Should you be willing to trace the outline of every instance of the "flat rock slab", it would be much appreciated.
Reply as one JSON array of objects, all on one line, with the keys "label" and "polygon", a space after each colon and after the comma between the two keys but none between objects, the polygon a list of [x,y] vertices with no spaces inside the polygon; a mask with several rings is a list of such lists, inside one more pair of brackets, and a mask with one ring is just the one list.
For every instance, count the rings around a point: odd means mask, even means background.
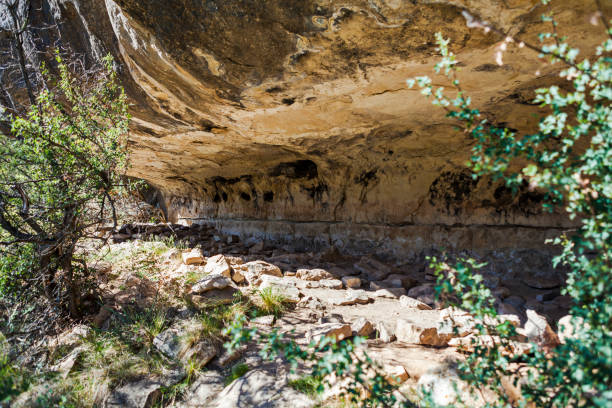
[{"label": "flat rock slab", "polygon": [[201,294],[209,291],[214,290],[224,289],[231,285],[232,281],[227,277],[223,275],[219,274],[212,275],[206,276],[196,283],[191,287],[191,293],[196,294]]},{"label": "flat rock slab", "polygon": [[188,389],[182,402],[175,404],[172,408],[196,408],[207,407],[218,395],[225,388],[225,377],[217,371],[211,370],[209,371],[205,371],[197,377]]},{"label": "flat rock slab", "polygon": [[285,300],[294,303],[300,302],[300,290],[295,286],[295,282],[290,279],[292,278],[285,278],[268,275],[263,275],[261,278],[261,282],[259,286],[260,289],[264,289],[269,288],[278,294],[283,296]]},{"label": "flat rock slab", "polygon": [[224,289],[218,290],[211,290],[198,295],[190,294],[186,296],[187,301],[193,306],[198,309],[203,309],[231,303],[234,299],[234,295],[240,291],[233,287],[229,286]]},{"label": "flat rock slab", "polygon": [[219,394],[217,399],[209,406],[213,408],[309,408],[316,406],[316,402],[305,395],[288,386],[286,377],[282,376],[279,378],[271,373],[263,370],[254,370],[247,373],[230,384]]},{"label": "flat rock slab", "polygon": [[221,275],[227,277],[231,277],[231,267],[228,261],[224,255],[220,254],[214,256],[207,259],[207,262],[204,268],[204,272],[208,274],[215,275]]},{"label": "flat rock slab", "polygon": [[175,384],[182,380],[185,376],[184,372],[178,370],[168,373],[167,375],[157,378],[145,378],[138,381],[125,384],[114,390],[105,404],[105,408],[149,408],[155,405],[161,396],[161,388],[170,386]]}]

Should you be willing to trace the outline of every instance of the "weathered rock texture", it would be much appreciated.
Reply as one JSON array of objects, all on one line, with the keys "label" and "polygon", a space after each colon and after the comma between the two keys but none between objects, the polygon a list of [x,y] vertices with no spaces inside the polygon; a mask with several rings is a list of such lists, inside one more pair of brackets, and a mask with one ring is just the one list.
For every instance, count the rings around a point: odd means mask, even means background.
[{"label": "weathered rock texture", "polygon": [[[557,82],[557,69],[541,62],[535,53],[510,45],[499,66],[494,58],[503,37],[468,27],[461,13],[466,8],[500,27],[535,43],[537,33],[550,28],[539,21],[545,9],[535,0],[240,0],[54,0],[52,6],[66,33],[64,40],[93,56],[112,51],[122,63],[122,75],[134,103],[131,139],[132,175],[146,179],[164,192],[171,220],[215,222],[230,233],[253,234],[305,248],[334,245],[352,252],[376,251],[396,256],[417,255],[436,246],[481,252],[544,249],[543,240],[567,225],[563,217],[541,213],[539,193],[524,191],[515,198],[507,190],[486,180],[473,181],[464,166],[472,142],[415,90],[407,89],[406,78],[430,73],[436,60],[435,31],[449,38],[462,66],[460,78],[476,105],[489,120],[521,130],[535,129],[537,108],[530,103],[536,87]],[[588,55],[603,37],[603,28],[590,23],[596,7],[593,0],[557,0],[551,4],[561,28]],[[447,85],[447,81],[438,78],[436,84]]]}]

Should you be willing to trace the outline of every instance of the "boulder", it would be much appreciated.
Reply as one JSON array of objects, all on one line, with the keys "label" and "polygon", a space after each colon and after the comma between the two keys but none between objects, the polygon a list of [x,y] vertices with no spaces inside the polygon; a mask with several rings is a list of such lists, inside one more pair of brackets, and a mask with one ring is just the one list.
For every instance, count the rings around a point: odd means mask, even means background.
[{"label": "boulder", "polygon": [[56,364],[50,367],[50,371],[54,371],[59,372],[62,378],[66,379],[71,372],[73,368],[77,361],[80,357],[85,351],[85,347],[78,347],[73,350],[66,356],[60,361]]},{"label": "boulder", "polygon": [[343,288],[343,284],[341,280],[335,279],[323,279],[319,281],[320,287],[324,288],[333,289],[341,289]]},{"label": "boulder", "polygon": [[336,341],[340,341],[348,338],[352,336],[352,332],[350,324],[340,323],[324,323],[315,328],[310,330],[307,335],[307,341],[313,341],[318,342],[324,337],[332,338]]},{"label": "boulder", "polygon": [[395,332],[398,341],[403,343],[424,345],[440,347],[446,346],[451,338],[456,336],[451,332],[439,332],[437,327],[434,325],[429,326],[424,324],[420,324],[409,320],[402,319],[398,319]]},{"label": "boulder", "polygon": [[186,251],[181,254],[182,260],[185,265],[188,265],[201,264],[205,262],[205,258],[202,254],[200,249],[196,248]]},{"label": "boulder", "polygon": [[221,275],[230,278],[232,269],[228,261],[224,255],[221,254],[208,258],[206,264],[204,268],[204,272],[208,274],[215,275]]},{"label": "boulder", "polygon": [[374,328],[371,322],[364,318],[360,318],[351,325],[354,335],[359,336],[368,337],[374,332]]},{"label": "boulder", "polygon": [[188,343],[186,336],[191,327],[186,323],[179,323],[162,332],[153,339],[153,344],[156,349],[169,358],[186,363],[191,360],[196,361],[200,368],[205,365],[216,356],[219,350],[215,344],[209,340],[205,339],[195,344]]},{"label": "boulder", "polygon": [[353,276],[346,276],[341,278],[342,282],[347,289],[350,288],[357,288],[361,287],[361,280],[359,277]]},{"label": "boulder", "polygon": [[296,303],[300,301],[301,294],[299,290],[294,283],[290,281],[286,278],[280,278],[276,276],[268,275],[263,275],[261,278],[261,282],[259,285],[260,290],[263,289],[270,288],[278,294],[283,296],[285,300],[291,302]]},{"label": "boulder", "polygon": [[255,243],[249,248],[249,254],[253,255],[254,254],[258,254],[262,252],[264,250],[265,246],[264,242],[263,241],[259,241]]},{"label": "boulder", "polygon": [[73,349],[78,345],[82,343],[83,339],[89,335],[92,331],[91,327],[81,324],[79,324],[68,330],[62,333],[58,336],[50,340],[48,346],[49,351],[53,354],[58,348],[67,349]]},{"label": "boulder", "polygon": [[417,309],[422,310],[432,310],[432,308],[428,305],[416,299],[404,295],[399,297],[400,304],[404,307]]},{"label": "boulder", "polygon": [[240,269],[245,277],[249,284],[257,286],[260,284],[262,276],[267,275],[278,277],[282,277],[282,273],[280,269],[275,265],[268,263],[264,261],[258,260],[259,261],[254,261],[243,264]]},{"label": "boulder", "polygon": [[312,281],[319,281],[323,279],[334,279],[334,275],[327,271],[323,269],[298,269],[296,272],[296,277],[303,280]]},{"label": "boulder", "polygon": [[376,330],[378,335],[378,339],[384,343],[388,343],[396,340],[396,335],[391,325],[387,323],[383,322],[378,322],[376,326]]},{"label": "boulder", "polygon": [[214,290],[219,290],[224,289],[230,286],[232,282],[229,278],[223,275],[218,274],[216,275],[212,275],[206,276],[196,283],[191,287],[190,293],[195,294],[202,294],[209,291]]}]

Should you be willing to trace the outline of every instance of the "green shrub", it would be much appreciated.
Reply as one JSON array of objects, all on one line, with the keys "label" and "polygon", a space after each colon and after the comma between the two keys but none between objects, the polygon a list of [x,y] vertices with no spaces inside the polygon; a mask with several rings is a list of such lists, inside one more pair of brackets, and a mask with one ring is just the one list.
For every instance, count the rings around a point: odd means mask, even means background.
[{"label": "green shrub", "polygon": [[[504,344],[515,334],[512,328],[492,325],[479,325],[480,334],[499,334],[500,342],[495,349],[479,343],[461,367],[460,373],[475,392],[487,388],[497,393],[498,401],[490,402],[488,406],[511,407],[529,404],[536,407],[612,407],[612,217],[612,110],[610,104],[612,97],[612,30],[608,30],[609,37],[598,48],[594,59],[578,59],[579,51],[571,46],[554,31],[540,34],[541,45],[523,44],[551,62],[565,66],[560,75],[573,90],[565,92],[559,85],[537,90],[535,102],[551,112],[540,120],[538,132],[524,135],[484,120],[477,109],[471,107],[470,98],[460,89],[460,72],[455,56],[448,49],[448,41],[438,34],[438,44],[443,57],[435,70],[451,79],[454,87],[454,97],[449,97],[443,88],[434,89],[430,77],[419,77],[409,81],[409,85],[419,84],[423,94],[434,99],[434,104],[445,108],[448,117],[456,119],[465,133],[475,140],[469,164],[475,177],[489,176],[502,181],[515,192],[524,185],[545,195],[544,207],[549,210],[561,208],[580,223],[579,228],[550,241],[562,247],[562,253],[553,260],[555,266],[564,265],[569,271],[564,292],[573,299],[571,314],[577,323],[576,335],[550,351],[535,347],[533,352],[521,360],[503,354]],[[438,272],[438,292],[447,299],[458,298],[457,305],[479,317],[496,316],[491,295],[476,272],[479,267],[473,260],[462,260],[451,266],[432,258],[432,266]],[[510,398],[501,386],[505,378],[513,378],[515,386],[519,378],[513,370],[511,363],[520,361],[527,366],[526,382],[520,387],[520,398]],[[497,32],[501,31],[485,22],[479,22],[475,25]],[[550,15],[542,18],[556,28],[556,23]],[[511,38],[514,43],[521,44],[520,39]]]},{"label": "green shrub", "polygon": [[75,255],[77,245],[82,239],[91,236],[94,227],[105,222],[117,222],[115,198],[124,183],[122,177],[127,165],[127,132],[129,119],[126,95],[118,82],[111,57],[105,58],[103,67],[93,71],[73,70],[56,54],[55,75],[44,69],[39,90],[28,89],[37,96],[26,112],[1,109],[0,119],[9,124],[10,131],[0,133],[0,253],[0,257],[4,259],[0,265],[0,295],[8,289],[22,289],[26,276],[31,284],[29,289],[41,288],[51,301],[66,307],[74,317],[80,316],[81,284],[87,277],[87,267]]}]

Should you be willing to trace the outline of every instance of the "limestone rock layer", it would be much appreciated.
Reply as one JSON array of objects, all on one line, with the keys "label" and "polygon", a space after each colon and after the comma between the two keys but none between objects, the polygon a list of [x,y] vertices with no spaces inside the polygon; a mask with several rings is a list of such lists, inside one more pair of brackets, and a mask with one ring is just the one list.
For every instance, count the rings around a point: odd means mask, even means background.
[{"label": "limestone rock layer", "polygon": [[[593,0],[553,0],[547,8],[532,0],[54,0],[52,9],[62,21],[66,39],[77,49],[94,56],[111,51],[121,64],[122,76],[132,100],[131,175],[148,180],[163,192],[170,218],[187,222],[215,222],[228,232],[258,235],[306,249],[333,245],[351,252],[380,252],[397,257],[416,256],[437,247],[478,252],[546,250],[543,240],[568,226],[562,215],[542,213],[540,193],[526,190],[515,196],[501,185],[486,179],[474,181],[465,166],[473,142],[416,90],[407,89],[406,78],[432,73],[438,58],[434,36],[439,30],[451,43],[460,63],[462,87],[488,120],[522,131],[533,131],[543,110],[531,103],[536,87],[557,83],[559,67],[544,64],[535,53],[511,44],[499,55],[504,37],[469,27],[462,12],[468,11],[523,39],[537,44],[537,33],[551,29],[539,17],[553,10],[562,32],[588,56],[604,37],[604,28],[593,18],[597,7]],[[449,82],[436,76],[434,84],[447,87]],[[612,4],[603,2],[607,14]]]}]

